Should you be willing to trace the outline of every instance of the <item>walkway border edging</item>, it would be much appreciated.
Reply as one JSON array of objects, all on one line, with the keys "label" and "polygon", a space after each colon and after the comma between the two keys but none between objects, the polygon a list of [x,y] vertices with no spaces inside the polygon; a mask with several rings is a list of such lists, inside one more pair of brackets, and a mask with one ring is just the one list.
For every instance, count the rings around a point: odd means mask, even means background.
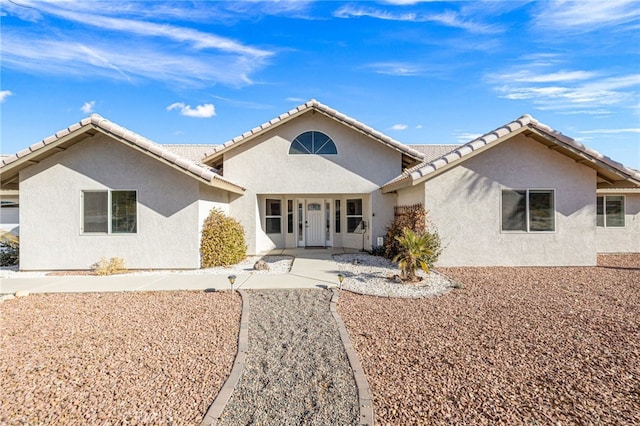
[{"label": "walkway border edging", "polygon": [[238,348],[231,372],[220,391],[207,411],[200,425],[203,426],[209,426],[216,425],[220,418],[243,372],[247,356],[248,348],[248,333],[249,309],[248,296],[243,290],[239,289],[237,291],[240,295],[242,300],[242,304],[240,326],[238,340]]},{"label": "walkway border edging", "polygon": [[330,310],[337,325],[340,336],[353,372],[358,392],[358,398],[360,413],[359,425],[374,425],[374,410],[373,401],[368,383],[358,356],[351,342],[345,326],[337,310],[337,303],[339,296],[339,291],[334,288],[332,297],[330,303]]}]

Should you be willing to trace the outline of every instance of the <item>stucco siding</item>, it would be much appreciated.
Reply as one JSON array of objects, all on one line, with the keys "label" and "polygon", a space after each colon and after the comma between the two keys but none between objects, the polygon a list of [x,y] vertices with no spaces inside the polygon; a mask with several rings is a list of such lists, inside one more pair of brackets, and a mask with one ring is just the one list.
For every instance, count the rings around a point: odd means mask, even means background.
[{"label": "stucco siding", "polygon": [[[470,159],[458,166],[425,182],[426,207],[430,212],[430,217],[443,239],[444,251],[438,262],[438,266],[493,266],[594,265],[596,261],[596,237],[595,222],[596,178],[595,171],[577,163],[560,154],[522,136],[518,136]],[[501,193],[503,189],[553,189],[555,193],[555,232],[501,232]]]},{"label": "stucco siding", "polygon": [[598,195],[623,195],[625,198],[625,226],[620,228],[612,227],[605,228],[601,227],[597,227],[597,248],[599,253],[635,253],[640,252],[640,194],[636,193],[622,193],[618,192],[609,194],[603,193],[598,193]]},{"label": "stucco siding", "polygon": [[[224,177],[247,188],[245,194],[230,203],[230,213],[238,218],[247,230],[249,253],[260,253],[275,247],[284,247],[290,239],[285,238],[286,226],[283,226],[283,236],[268,235],[264,232],[261,218],[264,212],[263,199],[269,194],[281,196],[286,214],[286,196],[327,197],[337,198],[342,194],[367,195],[367,200],[362,209],[366,209],[365,218],[376,235],[381,232],[393,211],[393,197],[373,193],[378,192],[381,185],[401,173],[401,154],[394,150],[320,114],[306,114],[291,122],[280,125],[271,130],[225,154],[224,159]],[[337,148],[337,155],[289,155],[290,142],[300,134],[309,130],[321,131],[331,137]],[[343,244],[362,244],[361,235],[357,238],[342,234],[341,239]],[[371,231],[368,231],[365,247],[369,247]],[[371,215],[373,208],[377,216]]]},{"label": "stucco siding", "polygon": [[[174,169],[103,135],[97,135],[22,171],[20,175],[21,206],[20,219],[22,225],[21,270],[86,269],[103,257],[122,257],[129,269],[168,268],[199,268],[199,185],[197,181]],[[113,235],[82,233],[82,190],[137,190],[137,233]]]}]

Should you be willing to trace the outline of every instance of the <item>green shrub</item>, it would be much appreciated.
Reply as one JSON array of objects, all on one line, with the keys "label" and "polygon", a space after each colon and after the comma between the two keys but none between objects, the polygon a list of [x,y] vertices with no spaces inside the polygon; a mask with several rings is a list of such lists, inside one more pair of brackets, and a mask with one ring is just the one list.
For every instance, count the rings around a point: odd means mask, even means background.
[{"label": "green shrub", "polygon": [[9,233],[3,233],[0,237],[0,266],[13,266],[19,264],[19,238],[16,236]]},{"label": "green shrub", "polygon": [[110,260],[103,256],[100,261],[92,265],[92,269],[95,274],[100,276],[104,276],[123,273],[127,272],[127,269],[125,265],[124,259],[116,257],[112,257]]},{"label": "green shrub", "polygon": [[200,249],[201,261],[201,267],[206,268],[218,266],[227,266],[239,263],[245,257],[246,253],[245,236],[243,227],[238,221],[228,216],[221,210],[213,208],[203,225]]},{"label": "green shrub", "polygon": [[401,270],[403,280],[412,282],[417,280],[416,272],[419,267],[427,273],[432,268],[440,253],[440,239],[438,234],[425,231],[421,233],[417,233],[408,228],[404,228],[402,236],[394,237],[400,246],[400,252],[394,257],[393,261],[398,263],[398,265]]}]

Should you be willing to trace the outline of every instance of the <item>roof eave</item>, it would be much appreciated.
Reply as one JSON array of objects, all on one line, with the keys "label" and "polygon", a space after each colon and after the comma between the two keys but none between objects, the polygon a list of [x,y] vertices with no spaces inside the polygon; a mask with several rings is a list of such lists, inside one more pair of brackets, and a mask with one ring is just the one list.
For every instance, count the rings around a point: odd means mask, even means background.
[{"label": "roof eave", "polygon": [[[562,139],[567,137],[563,135],[557,136],[535,125],[531,126],[531,133],[526,137],[531,137],[530,135],[536,135],[554,144],[548,148],[558,150],[564,150],[579,158],[572,158],[575,162],[579,163],[595,170],[599,178],[610,184],[614,184],[617,182],[630,182],[636,185],[640,185],[640,176],[636,176],[630,170],[626,172],[626,169],[621,163],[618,168],[608,163],[607,161],[599,158],[591,154],[587,151],[580,149],[574,146],[569,142]],[[607,158],[608,161],[613,162],[613,160]],[[616,180],[615,176],[622,178]],[[570,159],[570,156],[565,153]]]}]

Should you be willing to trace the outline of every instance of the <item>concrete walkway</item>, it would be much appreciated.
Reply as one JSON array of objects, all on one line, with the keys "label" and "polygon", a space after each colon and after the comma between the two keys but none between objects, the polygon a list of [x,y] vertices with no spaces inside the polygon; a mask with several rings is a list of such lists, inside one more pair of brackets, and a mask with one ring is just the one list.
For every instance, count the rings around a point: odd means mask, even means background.
[{"label": "concrete walkway", "polygon": [[[136,275],[128,274],[108,276],[55,276],[31,278],[14,277],[0,280],[0,294],[13,294],[19,291],[34,293],[111,292],[134,291],[199,290],[229,290],[230,285],[226,274],[192,274],[168,273],[155,275]],[[337,284],[337,270],[332,260],[332,254],[354,253],[358,250],[338,248],[328,248],[326,249],[284,249],[271,251],[268,255],[288,255],[293,257],[293,264],[289,273],[279,274],[263,274],[251,273],[237,274],[235,289],[280,289],[303,288],[326,288],[330,285]]]}]

